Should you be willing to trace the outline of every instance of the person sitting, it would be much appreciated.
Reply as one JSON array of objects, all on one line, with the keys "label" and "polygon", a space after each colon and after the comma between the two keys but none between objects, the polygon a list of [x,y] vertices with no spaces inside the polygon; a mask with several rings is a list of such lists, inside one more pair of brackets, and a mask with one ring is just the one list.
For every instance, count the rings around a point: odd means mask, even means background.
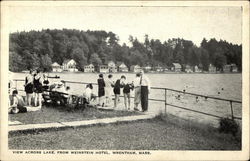
[{"label": "person sitting", "polygon": [[25,106],[25,105],[24,101],[22,97],[18,95],[18,91],[17,90],[13,90],[12,94],[9,99],[9,107],[8,111],[10,114],[23,113],[31,111],[36,111],[41,109],[41,107],[33,107]]},{"label": "person sitting", "polygon": [[97,97],[97,96],[93,94],[93,87],[91,83],[89,84],[88,85],[87,83],[86,88],[84,92],[83,95],[86,99],[88,103],[89,101],[89,103],[94,101]]},{"label": "person sitting", "polygon": [[60,82],[61,83],[57,84],[56,89],[55,87],[54,91],[58,92],[58,98],[57,102],[59,101],[60,103],[58,104],[65,105],[67,102],[69,97],[69,93],[70,87],[69,87],[66,89],[64,85],[64,83]]},{"label": "person sitting", "polygon": [[66,93],[66,89],[63,83],[61,82],[59,82],[54,89],[54,91],[62,93]]}]

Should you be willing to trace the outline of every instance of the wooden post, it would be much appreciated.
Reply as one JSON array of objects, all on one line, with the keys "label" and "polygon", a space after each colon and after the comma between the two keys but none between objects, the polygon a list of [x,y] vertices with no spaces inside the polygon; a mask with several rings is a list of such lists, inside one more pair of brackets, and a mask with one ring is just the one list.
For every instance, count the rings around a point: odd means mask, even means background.
[{"label": "wooden post", "polygon": [[232,101],[230,101],[231,113],[232,120],[234,120],[234,116],[233,111]]},{"label": "wooden post", "polygon": [[167,89],[165,87],[165,116],[167,113]]}]

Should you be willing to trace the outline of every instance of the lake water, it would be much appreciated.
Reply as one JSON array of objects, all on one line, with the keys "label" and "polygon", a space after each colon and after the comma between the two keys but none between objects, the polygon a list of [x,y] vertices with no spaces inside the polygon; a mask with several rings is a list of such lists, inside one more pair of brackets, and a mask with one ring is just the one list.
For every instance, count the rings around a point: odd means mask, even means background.
[{"label": "lake water", "polygon": [[[149,78],[151,82],[151,86],[156,87],[164,87],[179,90],[185,90],[187,92],[217,97],[236,100],[242,100],[242,74],[161,74],[145,73]],[[183,107],[195,110],[209,113],[220,116],[229,117],[231,114],[230,106],[229,102],[214,100],[211,99],[205,100],[205,98],[198,98],[198,101],[196,101],[196,97],[168,91],[167,94],[167,103],[169,103]],[[203,122],[210,123],[216,126],[218,120],[213,117],[186,111],[181,109],[175,108],[171,106],[167,106],[167,112],[187,119],[191,119],[199,122]],[[53,76],[57,75],[60,76],[60,80],[63,80],[81,82],[90,82],[95,83],[97,82],[98,74],[94,73],[51,73],[48,75]],[[166,110],[163,108],[165,107],[164,102],[160,102],[150,101],[149,106],[149,111],[158,112]],[[67,83],[66,85],[71,87],[72,91],[77,94],[82,94],[84,90],[86,85],[81,84],[77,84]],[[149,97],[155,99],[160,99],[164,100],[165,94],[163,90],[154,89],[156,90],[151,90]],[[233,103],[234,111],[235,116],[241,117],[241,104]],[[126,76],[128,81],[131,82],[134,80],[136,74],[128,73],[123,74]],[[14,73],[14,79],[24,79],[25,75],[24,73]],[[118,79],[123,73],[114,73],[113,76],[114,80]],[[19,89],[23,89],[23,82],[18,82],[17,85]],[[94,85],[94,91],[97,92],[97,87]],[[180,100],[175,98],[180,94]],[[120,103],[121,108],[123,108],[123,102]],[[104,78],[106,78],[108,74],[104,74]],[[59,80],[51,79],[51,82]]]}]

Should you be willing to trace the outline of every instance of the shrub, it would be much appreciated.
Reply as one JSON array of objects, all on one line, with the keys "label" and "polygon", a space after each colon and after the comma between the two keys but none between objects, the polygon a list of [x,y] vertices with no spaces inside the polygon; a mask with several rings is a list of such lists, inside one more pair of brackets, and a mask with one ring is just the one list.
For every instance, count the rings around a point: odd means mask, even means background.
[{"label": "shrub", "polygon": [[155,119],[163,121],[166,119],[166,115],[164,113],[160,112],[155,116]]},{"label": "shrub", "polygon": [[235,122],[237,121],[227,118],[223,118],[219,120],[221,121],[220,122],[219,131],[221,132],[228,133],[232,133],[234,137],[235,135],[236,137],[236,135],[239,129],[239,125]]}]

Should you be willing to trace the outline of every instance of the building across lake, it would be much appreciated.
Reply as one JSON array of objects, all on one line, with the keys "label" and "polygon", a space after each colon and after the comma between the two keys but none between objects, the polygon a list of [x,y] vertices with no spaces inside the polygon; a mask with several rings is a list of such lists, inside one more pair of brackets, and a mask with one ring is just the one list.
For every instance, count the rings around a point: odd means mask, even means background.
[{"label": "building across lake", "polygon": [[[203,71],[203,67],[201,64],[193,66],[186,64],[188,65],[182,65],[179,63],[173,63],[172,65],[168,66],[164,66],[159,64],[154,66],[153,66],[149,64],[146,65],[141,67],[139,64],[128,66],[123,62],[119,61],[115,63],[114,61],[107,61],[107,63],[98,65],[95,65],[91,63],[84,66],[83,72],[90,73],[98,72],[101,73],[107,73],[126,72],[139,73],[142,69],[144,72],[157,73],[174,73],[172,72],[181,73],[203,73],[201,72],[210,73],[237,73],[238,69],[236,64],[230,64],[224,65],[222,69],[217,69],[213,64],[209,64],[208,69],[208,71]],[[60,63],[54,62],[51,66],[52,72],[60,72],[64,71],[73,72],[78,72],[77,64],[75,60],[71,59],[67,59],[63,61],[62,65],[58,64]]]},{"label": "building across lake", "polygon": [[62,66],[60,65],[56,62],[55,62],[51,65],[52,71],[53,72],[62,72]]},{"label": "building across lake", "polygon": [[118,68],[118,72],[128,72],[128,67],[124,64],[126,63],[120,62],[117,63]]},{"label": "building across lake", "polygon": [[91,73],[95,72],[95,67],[91,62],[91,64],[84,66],[84,72]]},{"label": "building across lake", "polygon": [[133,65],[130,67],[130,71],[136,73],[141,71],[143,69],[138,65]]},{"label": "building across lake", "polygon": [[62,67],[63,71],[76,72],[79,70],[76,68],[76,64],[75,60],[71,59],[67,59],[63,61]]}]

